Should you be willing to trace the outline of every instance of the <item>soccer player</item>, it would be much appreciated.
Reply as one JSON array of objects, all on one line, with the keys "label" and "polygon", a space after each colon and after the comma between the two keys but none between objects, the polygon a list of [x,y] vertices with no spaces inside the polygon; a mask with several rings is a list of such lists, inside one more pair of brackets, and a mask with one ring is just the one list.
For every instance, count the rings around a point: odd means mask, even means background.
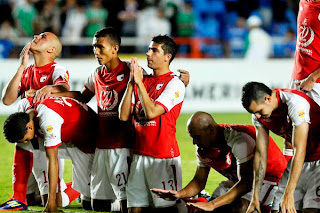
[{"label": "soccer player", "polygon": [[[218,209],[225,212],[242,212],[246,211],[252,197],[253,161],[256,137],[254,127],[247,125],[239,125],[217,124],[210,114],[203,112],[197,112],[190,117],[187,123],[187,130],[197,148],[197,158],[198,164],[196,172],[193,179],[181,191],[157,189],[152,189],[156,196],[169,200],[176,200],[182,198],[188,198],[196,195],[205,188],[207,180],[211,167],[227,178],[229,181],[223,181],[214,192],[210,202],[187,203],[187,205],[191,205],[207,211],[212,211]],[[270,142],[266,176],[264,178],[260,196],[260,202],[264,209],[264,212],[269,212],[273,201],[274,195],[283,172],[287,165],[286,159],[271,137],[269,137]]]},{"label": "soccer player", "polygon": [[[56,197],[56,191],[58,183],[58,146],[59,148],[59,157],[71,159],[73,164],[73,187],[85,197],[90,197],[90,173],[92,165],[95,144],[96,126],[97,124],[95,112],[86,105],[73,99],[64,97],[50,97],[40,102],[36,103],[33,110],[28,113],[22,112],[14,113],[7,118],[4,124],[4,135],[9,142],[15,142],[24,144],[30,152],[33,150],[31,141],[34,137],[43,138],[41,141],[44,145],[46,154],[48,158],[49,191],[47,204],[44,211],[49,212],[57,212]],[[25,112],[33,106],[32,98],[21,100],[21,107]]]},{"label": "soccer player", "polygon": [[[36,91],[36,100],[44,98],[50,95],[51,92],[65,91],[69,90],[69,83],[68,85],[69,75],[67,69],[55,63],[54,60],[60,55],[62,48],[61,42],[55,34],[48,32],[44,32],[39,35],[35,35],[32,41],[24,47],[20,54],[20,65],[16,73],[4,89],[2,96],[2,102],[6,105],[10,105],[15,102],[19,96],[24,97],[33,96]],[[13,169],[13,195],[9,200],[0,206],[0,210],[12,210],[27,209],[26,197],[27,189],[27,183],[26,181],[30,175],[32,166],[32,159],[36,154],[38,159],[42,154],[45,159],[45,155],[40,152],[36,151],[33,153],[24,150],[21,144],[16,144],[15,149]],[[34,64],[28,66],[30,54],[32,52],[34,59]],[[37,165],[34,168],[36,173],[37,172],[43,173],[38,169],[43,167]],[[44,161],[39,160],[33,163],[43,163]]]},{"label": "soccer player", "polygon": [[320,105],[320,49],[319,44],[320,40],[320,29],[319,22],[320,4],[319,0],[300,0],[299,6],[299,10],[297,20],[297,37],[294,68],[293,67],[291,86],[289,86],[293,89],[298,89],[306,92],[314,101]]},{"label": "soccer player", "polygon": [[319,136],[318,132],[320,128],[319,116],[320,114],[320,107],[316,104],[314,100],[301,91],[286,89],[274,89],[272,90],[262,83],[256,82],[249,82],[242,88],[242,103],[245,109],[252,114],[253,123],[257,129],[256,150],[254,161],[254,192],[252,201],[247,212],[252,212],[256,210],[260,213],[259,200],[259,192],[266,169],[267,150],[269,142],[268,138],[269,130],[291,142],[294,150],[294,155],[287,167],[279,184],[279,189],[277,194],[282,195],[281,212],[296,212],[296,210],[304,212],[318,212],[320,208],[319,201],[319,196],[317,192],[320,186],[320,149]]},{"label": "soccer player", "polygon": [[185,84],[169,70],[169,65],[174,58],[176,53],[176,44],[173,39],[165,35],[154,36],[146,54],[149,68],[153,69],[153,74],[143,76],[143,69],[139,67],[136,58],[131,59],[130,77],[125,94],[120,105],[120,119],[126,121],[133,117],[135,140],[133,147],[133,156],[127,188],[128,207],[135,213],[144,211],[148,207],[156,207],[151,212],[162,212],[166,211],[171,212],[177,211],[176,201],[168,201],[158,198],[152,197],[150,188],[163,188],[175,190],[180,190],[182,182],[180,154],[175,134],[176,130],[176,121],[180,113],[185,93]]},{"label": "soccer player", "polygon": [[[131,121],[124,122],[119,120],[119,116],[118,111],[120,102],[124,94],[129,79],[130,73],[129,63],[120,60],[118,53],[121,43],[121,39],[118,33],[113,28],[109,27],[97,31],[93,39],[93,46],[94,54],[100,65],[91,74],[85,83],[85,86],[81,92],[73,92],[75,91],[55,94],[72,97],[81,100],[86,103],[95,95],[97,100],[98,108],[99,132],[97,140],[95,156],[93,166],[91,184],[92,209],[96,211],[111,211],[111,202],[115,199],[120,200],[122,213],[127,211],[126,183],[128,179],[129,167],[131,156],[131,148],[133,140],[131,133]],[[187,84],[189,81],[189,72],[180,69],[181,77]]]}]

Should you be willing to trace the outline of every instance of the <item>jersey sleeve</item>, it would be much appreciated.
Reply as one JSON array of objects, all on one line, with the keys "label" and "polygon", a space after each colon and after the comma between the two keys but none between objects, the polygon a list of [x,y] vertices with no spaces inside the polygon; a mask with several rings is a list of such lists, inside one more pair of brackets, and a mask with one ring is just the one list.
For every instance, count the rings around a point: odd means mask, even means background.
[{"label": "jersey sleeve", "polygon": [[225,134],[225,138],[227,142],[228,146],[230,146],[233,154],[236,159],[238,165],[244,163],[248,161],[254,157],[255,145],[255,141],[252,137],[247,134],[243,132],[239,132],[232,129],[226,129],[224,133]]},{"label": "jersey sleeve", "polygon": [[207,164],[203,163],[197,151],[198,149],[197,145],[196,148],[196,154],[197,162],[197,166],[202,167],[209,167]]},{"label": "jersey sleeve", "polygon": [[290,119],[291,119],[293,127],[294,126],[298,126],[304,123],[310,123],[310,105],[308,101],[302,97],[298,95],[294,94],[292,94],[293,98],[289,98],[287,102],[288,108],[288,114]]},{"label": "jersey sleeve", "polygon": [[53,73],[52,78],[54,85],[55,85],[59,84],[64,83],[69,85],[69,73],[67,69],[57,64],[54,64],[55,68]]},{"label": "jersey sleeve", "polygon": [[95,93],[95,88],[94,83],[95,75],[97,71],[97,69],[96,69],[92,72],[91,73],[84,84],[84,86],[92,92]]},{"label": "jersey sleeve", "polygon": [[44,146],[46,149],[55,148],[61,145],[61,127],[64,121],[62,117],[51,109],[50,109],[44,105],[40,104],[37,108],[38,112],[37,117],[39,117],[39,125],[41,130],[42,130],[44,137]]},{"label": "jersey sleeve", "polygon": [[182,81],[177,78],[173,78],[167,85],[166,87],[161,94],[156,100],[155,102],[163,106],[166,111],[167,112],[171,110],[174,106],[179,104],[179,103],[183,102],[185,93],[185,86]]},{"label": "jersey sleeve", "polygon": [[253,113],[251,119],[252,120],[252,124],[256,127],[259,127],[264,126],[257,118]]},{"label": "jersey sleeve", "polygon": [[30,99],[25,98],[21,100],[18,102],[18,112],[25,112],[31,108],[32,106],[29,100]]}]

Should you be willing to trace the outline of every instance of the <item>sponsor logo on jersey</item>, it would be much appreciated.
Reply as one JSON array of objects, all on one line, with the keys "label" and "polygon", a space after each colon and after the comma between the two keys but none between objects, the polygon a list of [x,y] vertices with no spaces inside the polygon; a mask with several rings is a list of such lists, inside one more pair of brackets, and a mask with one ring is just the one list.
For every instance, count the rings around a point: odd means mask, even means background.
[{"label": "sponsor logo on jersey", "polygon": [[56,137],[53,133],[49,135],[49,139],[55,139]]},{"label": "sponsor logo on jersey", "polygon": [[124,74],[121,74],[117,76],[117,80],[120,81],[122,81],[124,78]]},{"label": "sponsor logo on jersey", "polygon": [[110,88],[106,86],[105,89],[100,92],[100,96],[99,103],[100,108],[104,111],[110,111],[114,109],[114,108],[118,103],[118,93],[114,90],[108,89]]},{"label": "sponsor logo on jersey", "polygon": [[48,126],[47,125],[46,130],[47,132],[51,133],[53,129],[52,125]]},{"label": "sponsor logo on jersey", "polygon": [[45,76],[42,76],[39,81],[42,83],[43,82],[47,79],[47,78],[46,74]]},{"label": "sponsor logo on jersey", "polygon": [[67,83],[69,81],[69,77],[68,74],[64,74],[64,78],[66,81]]},{"label": "sponsor logo on jersey", "polygon": [[175,98],[178,98],[180,96],[180,92],[178,91],[176,91],[175,94]]},{"label": "sponsor logo on jersey", "polygon": [[302,110],[297,113],[299,113],[299,117],[304,118],[305,114],[304,110]]},{"label": "sponsor logo on jersey", "polygon": [[160,90],[164,84],[165,83],[159,83],[158,85],[157,83],[156,90]]}]

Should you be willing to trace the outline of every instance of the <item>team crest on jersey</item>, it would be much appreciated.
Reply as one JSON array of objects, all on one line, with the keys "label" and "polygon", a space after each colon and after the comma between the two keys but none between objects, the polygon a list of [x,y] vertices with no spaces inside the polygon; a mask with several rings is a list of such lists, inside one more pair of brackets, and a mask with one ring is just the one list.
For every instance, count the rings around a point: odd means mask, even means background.
[{"label": "team crest on jersey", "polygon": [[231,155],[229,152],[226,157],[226,161],[228,165],[231,165]]},{"label": "team crest on jersey", "polygon": [[39,81],[42,83],[43,82],[47,79],[47,78],[46,74],[45,76],[42,76]]},{"label": "team crest on jersey", "polygon": [[122,81],[124,78],[124,74],[121,74],[117,76],[117,80],[120,81]]},{"label": "team crest on jersey", "polygon": [[314,30],[309,26],[308,25],[308,20],[305,18],[301,24],[299,28],[298,41],[297,39],[298,44],[304,47],[306,47],[310,45],[314,39]]},{"label": "team crest on jersey", "polygon": [[299,116],[299,117],[304,118],[305,114],[304,110],[302,110],[298,112]]},{"label": "team crest on jersey", "polygon": [[105,89],[100,92],[100,96],[99,105],[102,110],[107,111],[111,111],[117,105],[118,101],[118,94],[115,90],[111,90],[110,88],[106,86]]},{"label": "team crest on jersey", "polygon": [[52,125],[48,126],[47,125],[46,130],[47,132],[51,133],[53,129]]},{"label": "team crest on jersey", "polygon": [[55,139],[56,137],[53,133],[49,135],[49,139]]},{"label": "team crest on jersey", "polygon": [[156,90],[160,90],[164,84],[165,83],[159,83],[158,85],[157,83]]}]

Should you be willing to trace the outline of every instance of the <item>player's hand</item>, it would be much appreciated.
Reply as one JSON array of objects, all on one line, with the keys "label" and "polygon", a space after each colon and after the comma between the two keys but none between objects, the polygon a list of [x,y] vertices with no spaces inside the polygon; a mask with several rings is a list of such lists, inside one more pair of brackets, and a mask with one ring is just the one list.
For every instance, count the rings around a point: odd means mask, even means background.
[{"label": "player's hand", "polygon": [[188,206],[193,206],[206,211],[213,211],[215,208],[214,204],[211,200],[211,202],[203,203],[205,202],[198,202],[194,203],[188,202],[185,204]]},{"label": "player's hand", "polygon": [[250,205],[249,205],[247,210],[246,213],[261,213],[260,206],[260,204],[257,205],[253,202],[251,202]]},{"label": "player's hand", "polygon": [[306,78],[301,81],[302,82],[296,83],[300,86],[300,90],[305,91],[303,92],[308,92],[312,90],[316,82],[316,78],[315,80],[311,74]]},{"label": "player's hand", "polygon": [[134,81],[136,84],[141,83],[142,83],[143,77],[143,69],[138,65],[137,58],[135,57],[133,57],[131,61],[132,67],[132,69]]},{"label": "player's hand", "polygon": [[294,201],[294,196],[295,195],[291,194],[284,193],[281,204],[281,213],[295,213],[297,212],[295,208]]},{"label": "player's hand", "polygon": [[179,199],[178,192],[173,190],[166,190],[157,188],[154,188],[150,189],[152,193],[153,193],[155,197],[158,197],[168,201],[174,201],[178,199]]},{"label": "player's hand", "polygon": [[30,90],[25,91],[24,97],[26,98],[30,97],[34,97],[37,90],[33,89],[28,89]]},{"label": "player's hand", "polygon": [[50,96],[51,95],[52,87],[50,86],[44,86],[44,87],[36,91],[34,99],[34,103],[38,103],[37,102],[42,100]]},{"label": "player's hand", "polygon": [[26,67],[28,65],[30,54],[29,49],[30,51],[31,42],[29,42],[29,43],[25,45],[20,54],[20,66],[22,66]]},{"label": "player's hand", "polygon": [[176,70],[179,72],[180,72],[180,75],[179,79],[185,84],[185,87],[187,87],[189,83],[190,77],[190,75],[188,71],[180,69]]},{"label": "player's hand", "polygon": [[63,212],[63,211],[58,209],[56,204],[52,202],[50,202],[48,201],[44,210],[42,211],[45,212]]}]

